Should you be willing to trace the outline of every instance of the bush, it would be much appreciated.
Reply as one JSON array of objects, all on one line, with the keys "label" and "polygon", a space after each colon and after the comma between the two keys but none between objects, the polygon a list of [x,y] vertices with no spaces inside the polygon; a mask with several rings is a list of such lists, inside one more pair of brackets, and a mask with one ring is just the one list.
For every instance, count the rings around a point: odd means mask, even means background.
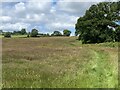
[{"label": "bush", "polygon": [[28,39],[30,36],[30,32],[28,32],[27,35]]},{"label": "bush", "polygon": [[30,37],[28,33],[27,36],[28,37]]},{"label": "bush", "polygon": [[21,31],[13,31],[13,33],[11,34],[16,35],[21,35]]},{"label": "bush", "polygon": [[11,38],[11,33],[10,32],[6,32],[4,35],[4,37]]}]

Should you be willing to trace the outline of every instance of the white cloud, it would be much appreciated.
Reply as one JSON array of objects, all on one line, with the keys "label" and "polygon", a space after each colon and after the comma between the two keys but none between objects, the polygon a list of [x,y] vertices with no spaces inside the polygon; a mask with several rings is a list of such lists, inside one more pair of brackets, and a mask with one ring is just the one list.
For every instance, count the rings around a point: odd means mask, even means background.
[{"label": "white cloud", "polygon": [[25,4],[21,2],[15,5],[15,7],[16,11],[19,12],[23,11],[27,8],[25,8]]},{"label": "white cloud", "polygon": [[84,15],[85,11],[93,4],[95,3],[93,2],[88,2],[90,3],[86,2],[73,2],[73,0],[60,0],[59,2],[58,0],[57,7],[58,9],[69,14],[77,15],[81,16]]},{"label": "white cloud", "polygon": [[29,13],[41,13],[45,12],[43,13],[47,12],[46,13],[50,10],[51,6],[51,2],[46,2],[43,0],[43,2],[36,2],[33,0],[35,2],[32,2],[32,0],[30,0],[31,2],[26,3],[26,7],[29,11]]},{"label": "white cloud", "polygon": [[55,14],[56,13],[56,9],[57,8],[53,7],[50,9],[50,13]]},{"label": "white cloud", "polygon": [[66,29],[72,27],[74,27],[74,25],[70,23],[64,23],[56,22],[54,23],[48,24],[46,27],[49,29],[54,31],[55,30],[61,30]]},{"label": "white cloud", "polygon": [[57,15],[57,13],[55,17],[57,18],[54,18],[54,20],[50,22],[47,23],[45,27],[50,31],[52,31],[52,32],[56,30],[63,31],[64,29],[68,29],[75,28],[75,24],[78,18],[78,17],[66,15]]},{"label": "white cloud", "polygon": [[11,17],[7,16],[0,16],[1,23],[2,22],[9,22],[13,19]]},{"label": "white cloud", "polygon": [[8,23],[4,24],[3,23],[0,27],[0,29],[7,31],[11,30],[9,31],[16,30],[17,31],[22,29],[23,28],[27,28],[31,25],[30,24],[24,23],[16,23],[14,24]]},{"label": "white cloud", "polygon": [[32,23],[30,24],[35,23],[33,24],[38,23],[39,23],[44,21],[45,15],[44,13],[38,14],[33,14],[35,13],[31,14],[27,13],[29,14],[25,14],[27,15],[23,18],[19,18],[19,20],[18,18],[19,22]]},{"label": "white cloud", "polygon": [[19,2],[24,1],[26,0],[1,0],[1,2]]},{"label": "white cloud", "polygon": [[[47,2],[51,2],[51,0],[25,0],[27,1],[23,0],[1,0],[1,2],[22,2],[20,1],[27,2],[43,2],[43,1]],[[116,2],[120,0],[74,0],[74,2],[98,2],[105,1],[112,2]],[[61,2],[70,2],[70,0],[61,0]]]}]

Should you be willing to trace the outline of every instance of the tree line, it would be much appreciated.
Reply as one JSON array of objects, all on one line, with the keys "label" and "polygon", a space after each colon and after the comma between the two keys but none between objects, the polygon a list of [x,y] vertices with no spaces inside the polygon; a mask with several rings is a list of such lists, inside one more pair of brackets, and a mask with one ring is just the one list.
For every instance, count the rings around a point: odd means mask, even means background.
[{"label": "tree line", "polygon": [[27,33],[26,29],[24,28],[22,29],[21,30],[21,31],[5,32],[4,33],[1,29],[0,32],[1,34],[5,36],[3,37],[7,37],[10,38],[12,34],[13,35],[27,35],[27,37],[44,37],[57,36],[70,36],[71,32],[71,31],[67,29],[63,30],[63,34],[59,31],[55,31],[51,34],[47,33],[48,34],[40,33],[39,32],[37,29],[32,29],[32,31]]},{"label": "tree line", "polygon": [[75,32],[76,36],[78,35],[79,37],[77,38],[83,42],[81,43],[100,43],[105,42],[118,41],[116,42],[120,41],[120,26],[115,23],[116,22],[120,20],[120,1],[118,2],[100,2],[100,3],[96,5],[92,5],[87,11],[86,9],[86,12],[84,16],[79,18],[76,23],[75,26],[76,31]]}]

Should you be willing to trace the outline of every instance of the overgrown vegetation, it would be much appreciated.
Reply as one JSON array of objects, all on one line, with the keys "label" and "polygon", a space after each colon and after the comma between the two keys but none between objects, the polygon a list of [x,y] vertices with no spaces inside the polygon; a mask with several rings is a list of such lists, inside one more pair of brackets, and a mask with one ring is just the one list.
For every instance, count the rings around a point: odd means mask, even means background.
[{"label": "overgrown vegetation", "polygon": [[[111,47],[113,46],[109,44],[111,43],[105,44],[81,44],[81,42],[77,40],[74,40],[78,37],[52,37],[48,39],[48,37],[43,37],[45,38],[40,37],[42,38],[13,38],[11,39],[3,38],[3,46],[2,59],[3,57],[2,66],[3,66],[2,73],[3,87],[6,88],[59,88],[114,88],[118,86],[117,80],[118,80],[117,71],[118,73],[118,60],[117,56],[118,54],[117,47]],[[114,44],[117,45],[117,43]]]}]

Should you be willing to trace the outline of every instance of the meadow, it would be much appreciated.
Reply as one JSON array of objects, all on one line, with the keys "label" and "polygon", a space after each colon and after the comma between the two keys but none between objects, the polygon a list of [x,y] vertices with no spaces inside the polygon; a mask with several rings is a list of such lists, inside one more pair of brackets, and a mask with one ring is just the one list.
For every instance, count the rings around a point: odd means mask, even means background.
[{"label": "meadow", "polygon": [[13,37],[15,38],[2,38],[2,80],[3,84],[2,87],[5,88],[114,88],[118,87],[118,48],[117,43],[113,43],[89,44],[82,44],[81,41],[75,40],[78,38],[76,37],[51,37],[29,38],[19,38]]}]

